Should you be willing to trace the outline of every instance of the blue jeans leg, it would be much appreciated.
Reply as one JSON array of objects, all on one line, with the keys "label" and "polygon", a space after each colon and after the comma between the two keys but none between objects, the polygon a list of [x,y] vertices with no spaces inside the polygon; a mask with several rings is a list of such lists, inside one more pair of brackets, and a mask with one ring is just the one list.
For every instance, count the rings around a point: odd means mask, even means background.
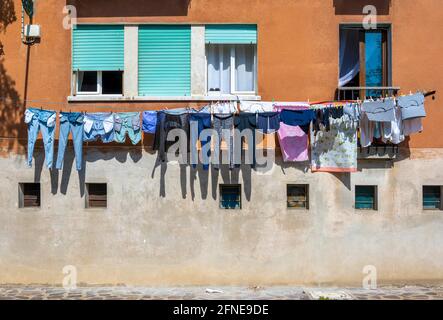
[{"label": "blue jeans leg", "polygon": [[82,155],[83,137],[83,133],[84,129],[83,128],[83,124],[75,123],[77,124],[71,124],[72,137],[73,141],[74,148],[76,161],[76,168],[79,172],[82,168]]},{"label": "blue jeans leg", "polygon": [[54,140],[55,128],[56,128],[55,124],[53,127],[47,127],[47,126],[40,123],[40,129],[42,132],[44,146],[45,152],[46,164],[48,168],[52,168],[53,162]]},{"label": "blue jeans leg", "polygon": [[32,119],[30,123],[28,123],[28,156],[27,163],[30,168],[32,165],[32,161],[35,144],[38,135],[39,129],[40,124],[38,119]]},{"label": "blue jeans leg", "polygon": [[58,148],[58,152],[56,165],[56,169],[60,170],[61,169],[63,164],[65,151],[67,146],[69,133],[70,129],[70,125],[69,121],[61,121],[60,124],[59,141]]}]

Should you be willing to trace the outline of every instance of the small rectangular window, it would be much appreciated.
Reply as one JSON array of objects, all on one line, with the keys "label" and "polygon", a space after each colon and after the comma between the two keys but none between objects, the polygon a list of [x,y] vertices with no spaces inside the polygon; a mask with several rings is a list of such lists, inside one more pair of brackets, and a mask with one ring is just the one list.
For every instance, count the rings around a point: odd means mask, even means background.
[{"label": "small rectangular window", "polygon": [[440,210],[442,209],[441,202],[441,186],[423,186],[423,209],[426,210]]},{"label": "small rectangular window", "polygon": [[287,185],[287,207],[293,209],[309,209],[309,186],[307,185],[301,185],[289,184],[291,185]]},{"label": "small rectangular window", "polygon": [[86,186],[86,208],[106,208],[107,206],[107,184],[105,183],[87,183]]},{"label": "small rectangular window", "polygon": [[220,208],[225,209],[241,209],[241,185],[220,185]]},{"label": "small rectangular window", "polygon": [[377,210],[377,186],[355,186],[355,209],[366,210]]},{"label": "small rectangular window", "polygon": [[77,71],[77,94],[82,95],[123,95],[123,71]]},{"label": "small rectangular window", "polygon": [[40,207],[41,203],[41,198],[40,183],[19,183],[19,208],[38,207]]}]

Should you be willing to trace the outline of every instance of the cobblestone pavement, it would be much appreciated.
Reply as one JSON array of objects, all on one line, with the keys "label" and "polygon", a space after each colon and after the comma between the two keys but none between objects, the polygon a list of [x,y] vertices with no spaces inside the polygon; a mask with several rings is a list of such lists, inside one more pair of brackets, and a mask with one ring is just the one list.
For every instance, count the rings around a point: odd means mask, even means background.
[{"label": "cobblestone pavement", "polygon": [[59,300],[63,299],[70,300],[187,300],[211,300],[215,299],[226,300],[243,300],[247,299],[256,300],[309,300],[317,293],[321,292],[320,298],[327,298],[329,293],[333,295],[342,292],[348,299],[379,300],[443,300],[443,286],[428,286],[383,287],[376,290],[369,290],[354,288],[313,288],[291,287],[189,287],[163,288],[127,287],[123,286],[111,287],[80,287],[74,290],[66,290],[61,287],[9,285],[0,285],[0,300]]}]

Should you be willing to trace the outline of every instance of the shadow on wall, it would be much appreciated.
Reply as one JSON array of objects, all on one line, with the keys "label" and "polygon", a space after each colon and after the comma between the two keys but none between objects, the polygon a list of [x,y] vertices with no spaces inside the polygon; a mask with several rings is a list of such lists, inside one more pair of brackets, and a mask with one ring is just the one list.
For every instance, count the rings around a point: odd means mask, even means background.
[{"label": "shadow on wall", "polygon": [[370,1],[366,0],[333,0],[333,5],[335,9],[335,15],[363,15],[363,8],[367,5],[372,5],[376,7],[378,15],[389,15],[390,8],[391,4],[391,0],[374,0]]},{"label": "shadow on wall", "polygon": [[65,4],[75,6],[77,10],[77,15],[79,18],[86,17],[138,17],[161,16],[186,16],[191,2],[191,0],[119,0],[114,0],[111,5],[110,0],[90,0],[86,1],[80,0],[67,0]]},{"label": "shadow on wall", "polygon": [[16,21],[17,19],[13,0],[1,0],[0,5],[0,32],[5,32],[6,29],[8,25]]},{"label": "shadow on wall", "polygon": [[[4,58],[0,58],[0,137],[6,137],[10,138],[13,137],[26,136],[26,128],[24,125],[22,120],[25,107],[18,92],[15,88],[16,84],[14,80],[8,75],[4,66]],[[10,139],[7,146],[8,151],[18,147],[16,144],[18,140]],[[22,143],[21,139],[18,143]]]}]

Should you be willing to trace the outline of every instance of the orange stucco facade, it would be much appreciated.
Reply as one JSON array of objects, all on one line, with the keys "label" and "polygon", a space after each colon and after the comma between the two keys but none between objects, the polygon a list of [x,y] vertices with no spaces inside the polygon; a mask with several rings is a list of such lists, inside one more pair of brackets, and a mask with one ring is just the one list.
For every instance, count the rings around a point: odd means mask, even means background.
[{"label": "orange stucco facade", "polygon": [[[78,22],[111,23],[184,23],[188,24],[223,23],[253,23],[258,25],[258,93],[264,101],[319,100],[328,100],[333,98],[338,83],[339,23],[361,23],[363,17],[361,12],[366,1],[326,0],[234,0],[230,1],[208,0],[169,0],[165,1],[119,0],[58,0],[36,1],[36,12],[33,23],[41,25],[42,35],[41,42],[29,47],[21,43],[21,0],[3,0],[0,21],[0,41],[3,45],[4,55],[0,56],[0,136],[8,150],[23,149],[26,142],[26,128],[23,122],[23,110],[30,105],[55,110],[96,111],[98,106],[109,105],[112,111],[137,111],[155,108],[189,105],[199,102],[114,102],[68,103],[67,99],[71,91],[71,31],[63,29],[64,6],[73,5],[77,8]],[[439,94],[443,89],[441,54],[443,50],[443,38],[438,36],[443,30],[443,4],[441,0],[379,0],[371,2],[378,8],[378,21],[392,24],[392,85],[401,87],[400,94],[418,90],[437,90],[436,98],[427,97],[426,106],[428,115],[424,122],[424,132],[411,137],[408,147],[421,148],[443,148],[443,137],[440,132],[443,115]]]}]

